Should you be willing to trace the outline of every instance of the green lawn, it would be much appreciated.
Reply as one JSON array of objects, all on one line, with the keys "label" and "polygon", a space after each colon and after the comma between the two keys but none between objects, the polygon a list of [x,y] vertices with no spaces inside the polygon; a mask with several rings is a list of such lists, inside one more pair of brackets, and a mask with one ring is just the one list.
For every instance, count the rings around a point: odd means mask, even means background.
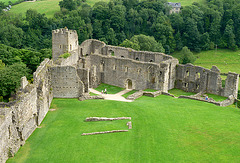
[{"label": "green lawn", "polygon": [[159,90],[151,89],[146,89],[143,91],[154,92],[158,91]]},{"label": "green lawn", "polygon": [[182,90],[174,88],[174,89],[169,90],[168,92],[172,94],[177,97],[180,97],[178,96],[183,95],[188,96],[193,95],[197,93],[187,92],[186,92]]},{"label": "green lawn", "polygon": [[207,94],[209,98],[211,98],[218,102],[219,101],[223,101],[227,99],[227,97],[220,96],[212,94]]},{"label": "green lawn", "polygon": [[96,96],[99,95],[91,92],[90,92],[89,91],[89,95],[92,96]]},{"label": "green lawn", "polygon": [[[50,108],[55,108],[56,111],[48,113],[40,127],[42,128],[37,128],[24,145],[14,157],[8,160],[8,163],[15,162],[19,163],[24,162],[28,163],[37,162],[105,162],[204,162],[240,162],[240,125],[239,121],[240,113],[239,109],[227,107],[220,107],[212,104],[186,99],[177,99],[167,96],[161,95],[155,98],[144,96],[131,103],[102,100],[93,100],[79,101],[76,99],[54,99]],[[85,118],[90,116],[111,117],[122,117],[120,116],[132,117],[133,129],[128,132],[101,135],[81,136],[82,133],[123,129],[127,129],[126,120],[106,122],[84,122]]]},{"label": "green lawn", "polygon": [[110,85],[103,83],[102,83],[96,88],[94,89],[100,92],[103,90],[104,92],[105,88],[107,89],[107,93],[110,94],[115,94],[125,89],[126,88],[121,88],[116,86]]},{"label": "green lawn", "polygon": [[131,91],[123,95],[121,95],[125,98],[126,98],[130,95],[138,91],[136,90],[131,90]]}]

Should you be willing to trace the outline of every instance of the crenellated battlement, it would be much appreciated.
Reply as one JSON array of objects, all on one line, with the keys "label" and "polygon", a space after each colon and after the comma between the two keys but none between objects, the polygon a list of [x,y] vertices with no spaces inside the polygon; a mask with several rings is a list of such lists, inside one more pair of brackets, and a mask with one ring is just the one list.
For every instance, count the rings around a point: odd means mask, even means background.
[{"label": "crenellated battlement", "polygon": [[55,29],[57,30],[52,30],[52,34],[73,34],[71,33],[76,34],[77,33],[76,30],[69,30],[69,29],[65,27],[66,28]]}]

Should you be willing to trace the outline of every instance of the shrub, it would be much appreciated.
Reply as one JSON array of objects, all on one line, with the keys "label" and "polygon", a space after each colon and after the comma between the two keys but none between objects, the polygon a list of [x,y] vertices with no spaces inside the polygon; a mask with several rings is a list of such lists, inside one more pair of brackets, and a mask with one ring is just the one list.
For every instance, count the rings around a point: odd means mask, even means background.
[{"label": "shrub", "polygon": [[196,59],[196,58],[193,54],[188,48],[189,47],[184,46],[186,47],[183,47],[181,51],[182,56],[181,60],[182,58],[182,64],[190,63],[194,63]]},{"label": "shrub", "polygon": [[59,58],[65,58],[65,59],[69,57],[70,56],[72,55],[69,53],[65,53],[61,55],[60,54]]}]

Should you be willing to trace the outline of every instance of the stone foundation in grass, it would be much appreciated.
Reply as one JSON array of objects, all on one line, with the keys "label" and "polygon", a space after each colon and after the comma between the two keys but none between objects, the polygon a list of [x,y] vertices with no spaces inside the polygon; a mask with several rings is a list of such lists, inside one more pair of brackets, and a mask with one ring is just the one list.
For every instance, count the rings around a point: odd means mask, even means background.
[{"label": "stone foundation in grass", "polygon": [[83,133],[82,136],[87,135],[91,135],[104,134],[111,133],[124,132],[128,132],[128,130],[112,130],[114,131],[109,131],[97,132],[87,133]]},{"label": "stone foundation in grass", "polygon": [[127,119],[131,120],[131,117],[121,117],[113,118],[99,117],[88,117],[88,119],[87,117],[85,121],[106,121],[121,120]]}]

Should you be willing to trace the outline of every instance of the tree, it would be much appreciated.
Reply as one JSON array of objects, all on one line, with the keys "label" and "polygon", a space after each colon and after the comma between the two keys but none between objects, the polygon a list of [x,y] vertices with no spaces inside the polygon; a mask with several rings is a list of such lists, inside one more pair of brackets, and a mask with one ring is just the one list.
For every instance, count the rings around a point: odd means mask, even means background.
[{"label": "tree", "polygon": [[15,26],[11,24],[7,24],[7,25],[0,27],[1,28],[0,33],[0,40],[3,44],[11,46],[17,48],[21,48],[23,44],[22,40],[23,42],[24,33],[22,29]]},{"label": "tree", "polygon": [[21,77],[25,76],[29,76],[29,72],[30,72],[28,68],[27,68],[25,64],[21,63],[15,63],[15,64],[8,66],[2,69],[0,69],[0,96],[3,96],[5,100],[9,100],[8,99],[13,91],[14,92],[16,91],[14,90],[20,86],[20,83]]},{"label": "tree", "polygon": [[227,24],[226,28],[225,28],[223,36],[224,40],[226,43],[228,48],[233,50],[237,50],[237,44],[236,46],[235,36],[233,30],[233,21],[234,20],[230,19]]},{"label": "tree", "polygon": [[69,10],[69,11],[77,9],[77,5],[76,1],[72,0],[62,0],[64,1],[60,1],[59,4],[59,5],[61,9],[64,8]]},{"label": "tree", "polygon": [[182,48],[181,53],[182,57],[181,58],[182,60],[182,64],[193,63],[195,62],[196,58],[193,54],[188,48],[188,46],[187,48],[186,46]]},{"label": "tree", "polygon": [[157,42],[154,37],[150,36],[145,36],[147,35],[139,34],[141,35],[136,35],[131,38],[130,41],[137,43],[138,43],[139,47],[140,45],[140,50],[147,51],[162,52],[164,53],[165,51],[161,43]]},{"label": "tree", "polygon": [[2,13],[4,8],[6,7],[3,1],[2,3],[0,0],[0,15]]},{"label": "tree", "polygon": [[140,45],[139,47],[138,42],[133,42],[127,39],[123,41],[120,45],[120,46],[134,49],[135,50],[140,50]]},{"label": "tree", "polygon": [[[167,47],[167,49],[171,52],[173,52],[176,46],[176,44],[173,35],[174,30],[172,28],[171,23],[168,17],[164,15],[163,14],[159,14],[158,18],[157,16],[157,21],[153,23],[152,27],[151,28],[151,35],[153,35],[157,41],[162,42],[160,43],[164,46],[162,47]],[[165,49],[166,51],[166,48]]]},{"label": "tree", "polygon": [[107,42],[105,43],[112,45],[117,45],[117,41],[115,31],[111,28],[110,28],[105,37],[105,38]]},{"label": "tree", "polygon": [[112,27],[114,31],[118,33],[122,31],[125,25],[126,20],[125,18],[126,10],[125,6],[121,5],[115,5],[117,6],[113,6],[113,8],[110,13],[111,13],[110,21],[111,23],[111,27]]},{"label": "tree", "polygon": [[209,35],[207,32],[205,33],[201,36],[200,42],[202,51],[203,50],[208,50],[210,47],[210,42]]},{"label": "tree", "polygon": [[183,45],[181,35],[179,31],[178,31],[175,36],[176,48],[176,49],[180,51],[183,47]]},{"label": "tree", "polygon": [[1,61],[3,60],[0,60],[0,69],[1,69],[5,68],[5,64]]},{"label": "tree", "polygon": [[184,45],[187,45],[188,48],[194,50],[198,50],[200,41],[200,34],[197,27],[197,23],[191,18],[187,18],[187,20],[185,22],[185,30],[183,34],[184,41]]}]

